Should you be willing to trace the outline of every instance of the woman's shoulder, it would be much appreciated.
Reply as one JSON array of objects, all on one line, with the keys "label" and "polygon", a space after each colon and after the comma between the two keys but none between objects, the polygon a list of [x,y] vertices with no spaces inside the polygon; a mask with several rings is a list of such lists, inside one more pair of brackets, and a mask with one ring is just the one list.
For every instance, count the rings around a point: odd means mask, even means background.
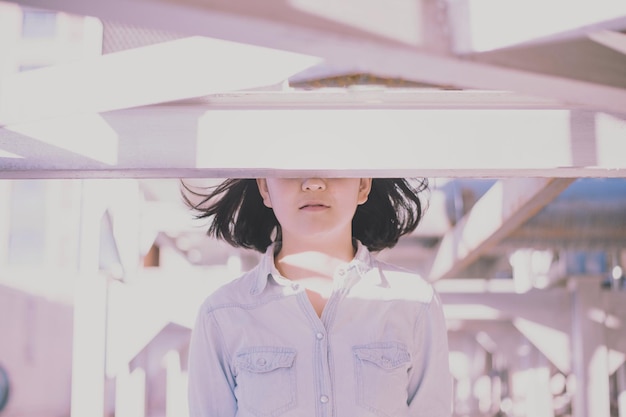
[{"label": "woman's shoulder", "polygon": [[367,273],[373,275],[373,278],[384,288],[389,292],[402,298],[429,303],[433,300],[435,293],[433,285],[420,274],[416,271],[410,270],[404,267],[382,261],[374,258],[372,264],[372,269]]},{"label": "woman's shoulder", "polygon": [[259,267],[257,266],[238,277],[222,285],[206,297],[201,306],[201,311],[208,312],[216,309],[228,307],[235,307],[247,304],[253,301],[252,297],[258,281],[259,273]]}]

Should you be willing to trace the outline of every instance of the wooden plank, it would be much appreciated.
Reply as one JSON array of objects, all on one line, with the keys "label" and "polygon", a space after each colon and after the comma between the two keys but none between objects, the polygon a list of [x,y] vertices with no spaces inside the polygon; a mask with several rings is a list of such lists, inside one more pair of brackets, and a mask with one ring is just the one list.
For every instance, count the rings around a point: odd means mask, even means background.
[{"label": "wooden plank", "polygon": [[429,273],[428,278],[432,281],[455,276],[534,215],[557,196],[572,183],[574,179],[543,178],[504,179],[496,183],[450,231],[442,238]]}]

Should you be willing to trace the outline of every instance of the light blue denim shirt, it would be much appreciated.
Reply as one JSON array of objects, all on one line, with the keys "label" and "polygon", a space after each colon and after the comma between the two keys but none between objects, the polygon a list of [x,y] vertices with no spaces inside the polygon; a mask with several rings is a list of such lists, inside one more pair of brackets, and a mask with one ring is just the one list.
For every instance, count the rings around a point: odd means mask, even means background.
[{"label": "light blue denim shirt", "polygon": [[254,269],[217,290],[202,304],[192,336],[189,357],[189,404],[191,417],[401,417],[405,416],[446,417],[451,416],[451,381],[448,358],[447,331],[440,300],[430,284],[415,274],[376,260],[360,242],[356,256],[348,265],[335,271],[333,291],[319,319],[303,288],[278,274],[274,266],[273,245]]}]

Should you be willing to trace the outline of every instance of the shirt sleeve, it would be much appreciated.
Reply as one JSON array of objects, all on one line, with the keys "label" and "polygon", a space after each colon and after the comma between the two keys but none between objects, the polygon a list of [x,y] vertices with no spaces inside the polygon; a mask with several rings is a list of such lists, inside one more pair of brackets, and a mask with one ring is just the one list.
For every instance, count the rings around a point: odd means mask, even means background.
[{"label": "shirt sleeve", "polygon": [[415,324],[415,347],[412,368],[410,372],[410,378],[408,395],[409,415],[413,417],[450,417],[452,413],[452,380],[449,367],[447,329],[440,298],[435,291],[431,301],[422,311]]},{"label": "shirt sleeve", "polygon": [[234,393],[234,378],[229,366],[230,362],[214,312],[208,312],[204,305],[199,313],[192,333],[189,351],[188,368],[188,385],[189,417],[234,417],[237,413],[237,403]]}]

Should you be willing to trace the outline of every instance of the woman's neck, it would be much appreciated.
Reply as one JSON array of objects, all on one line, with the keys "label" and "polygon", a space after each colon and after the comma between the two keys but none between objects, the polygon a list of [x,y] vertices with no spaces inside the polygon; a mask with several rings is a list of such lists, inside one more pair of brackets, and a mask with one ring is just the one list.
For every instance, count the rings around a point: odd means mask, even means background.
[{"label": "woman's neck", "polygon": [[279,252],[275,257],[275,265],[279,272],[285,277],[293,280],[313,277],[322,278],[332,278],[335,271],[339,266],[348,263],[354,258],[355,250],[351,237],[350,240],[339,243],[334,241],[334,244],[316,245],[310,242],[301,242],[300,244],[290,241],[283,241]]}]

